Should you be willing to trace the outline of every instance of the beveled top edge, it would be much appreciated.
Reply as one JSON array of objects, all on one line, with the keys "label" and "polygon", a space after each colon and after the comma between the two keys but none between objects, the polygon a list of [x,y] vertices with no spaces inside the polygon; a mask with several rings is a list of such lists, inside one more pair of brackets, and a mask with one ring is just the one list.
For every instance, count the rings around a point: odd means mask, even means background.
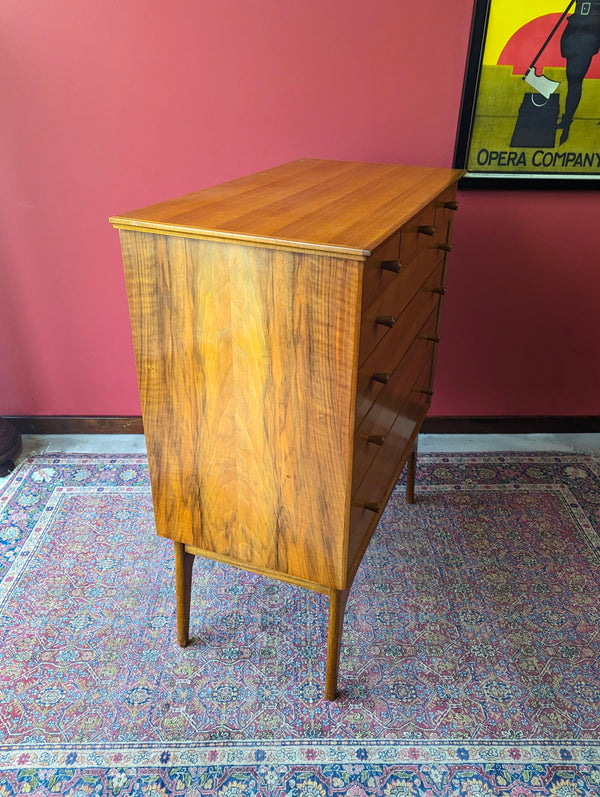
[{"label": "beveled top edge", "polygon": [[117,229],[138,232],[145,232],[206,240],[219,241],[233,243],[237,242],[259,246],[281,249],[305,250],[309,252],[328,253],[346,258],[363,259],[370,257],[371,251],[350,247],[336,246],[307,241],[279,239],[275,237],[260,237],[215,230],[205,230],[194,227],[173,226],[143,222],[117,217],[110,217],[109,222]]}]

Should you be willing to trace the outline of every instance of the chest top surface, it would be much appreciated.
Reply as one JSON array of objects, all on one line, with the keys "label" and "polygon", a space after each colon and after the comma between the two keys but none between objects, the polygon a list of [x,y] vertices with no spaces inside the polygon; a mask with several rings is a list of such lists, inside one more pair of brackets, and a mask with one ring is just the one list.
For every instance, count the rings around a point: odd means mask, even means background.
[{"label": "chest top surface", "polygon": [[460,170],[425,167],[310,159],[301,159],[242,178],[111,218],[111,223],[117,228],[188,237],[222,239],[295,249],[318,249],[364,257],[445,189],[457,181],[463,174]]}]

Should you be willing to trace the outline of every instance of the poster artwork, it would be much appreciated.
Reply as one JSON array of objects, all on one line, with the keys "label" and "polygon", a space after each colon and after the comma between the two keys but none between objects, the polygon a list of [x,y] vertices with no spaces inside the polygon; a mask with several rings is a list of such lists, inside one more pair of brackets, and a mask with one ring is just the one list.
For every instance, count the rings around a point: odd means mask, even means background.
[{"label": "poster artwork", "polygon": [[586,2],[563,0],[491,0],[475,103],[466,167],[470,173],[525,174],[537,176],[600,176],[600,6],[600,0]]}]

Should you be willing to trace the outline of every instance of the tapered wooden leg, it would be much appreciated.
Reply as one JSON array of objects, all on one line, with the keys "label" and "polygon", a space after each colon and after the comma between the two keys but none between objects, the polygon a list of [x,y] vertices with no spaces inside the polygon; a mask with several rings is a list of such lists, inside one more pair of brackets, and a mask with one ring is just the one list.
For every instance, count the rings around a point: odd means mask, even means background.
[{"label": "tapered wooden leg", "polygon": [[341,640],[343,626],[344,612],[350,589],[342,590],[331,589],[329,593],[329,615],[327,661],[326,668],[325,699],[334,701],[337,693],[337,681]]},{"label": "tapered wooden leg", "polygon": [[409,504],[415,503],[415,483],[417,458],[418,438],[415,438],[412,449],[407,460],[406,498],[406,502]]},{"label": "tapered wooden leg", "polygon": [[187,552],[183,543],[174,542],[175,558],[176,586],[177,616],[177,632],[178,644],[183,647],[187,646],[189,642],[189,627],[192,572],[194,559],[194,555]]}]

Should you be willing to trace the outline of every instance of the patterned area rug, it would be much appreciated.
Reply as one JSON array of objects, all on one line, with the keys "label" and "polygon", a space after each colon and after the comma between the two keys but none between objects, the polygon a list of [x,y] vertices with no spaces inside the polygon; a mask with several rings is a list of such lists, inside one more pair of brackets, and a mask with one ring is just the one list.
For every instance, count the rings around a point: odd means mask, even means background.
[{"label": "patterned area rug", "polygon": [[26,460],[0,487],[0,795],[220,795],[295,795],[299,797],[436,796],[575,797],[600,794],[600,488],[598,461],[572,454],[421,455],[419,459],[417,504],[407,506],[399,483],[361,566],[347,606],[340,667],[341,696],[332,704],[323,700],[327,608],[324,596],[207,561],[195,561],[191,624],[192,644],[184,651],[175,644],[173,546],[155,536],[146,459],[138,456],[44,455]]}]

